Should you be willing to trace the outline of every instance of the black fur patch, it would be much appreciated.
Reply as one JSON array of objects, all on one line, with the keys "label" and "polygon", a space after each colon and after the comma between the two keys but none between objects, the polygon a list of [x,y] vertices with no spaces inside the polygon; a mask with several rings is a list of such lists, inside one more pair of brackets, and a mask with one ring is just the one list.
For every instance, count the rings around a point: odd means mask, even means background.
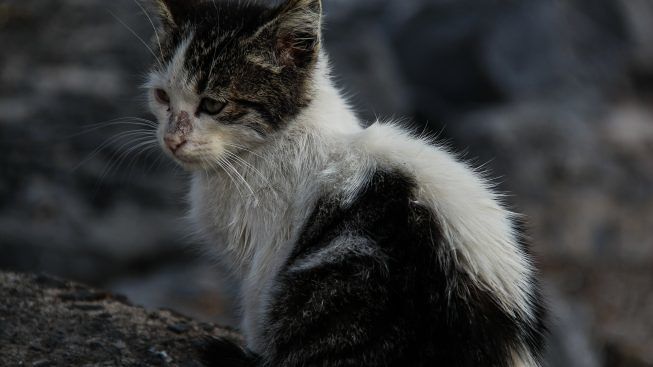
[{"label": "black fur patch", "polygon": [[[442,237],[435,219],[430,211],[413,200],[411,180],[395,172],[377,172],[365,190],[352,206],[343,209],[336,198],[324,198],[318,206],[279,279],[278,287],[270,312],[265,337],[272,354],[264,357],[270,366],[508,366],[513,348],[524,344],[535,356],[539,356],[543,341],[541,320],[535,325],[506,314],[492,295],[479,287],[454,265],[452,256],[442,244]],[[307,268],[302,266],[306,260],[324,253],[336,241],[343,242],[343,233],[352,244],[352,251],[336,251],[335,261],[325,261]],[[542,316],[542,309],[535,310],[538,318]],[[532,295],[538,305],[539,294]]]},{"label": "black fur patch", "polygon": [[246,366],[412,366],[509,367],[514,349],[523,347],[539,360],[544,343],[544,310],[535,279],[532,296],[536,321],[530,322],[507,314],[499,305],[493,294],[482,289],[454,264],[452,256],[445,247],[438,224],[431,211],[413,199],[413,181],[400,173],[378,171],[352,205],[344,209],[337,197],[325,197],[319,202],[295,248],[279,276],[266,324],[264,338],[269,355],[257,357],[235,346],[220,345],[212,353],[214,366],[227,366],[235,360]]},{"label": "black fur patch", "polygon": [[200,348],[200,355],[204,364],[208,366],[235,367],[254,367],[259,365],[259,361],[258,357],[249,352],[231,340],[223,338],[211,338],[213,339],[206,340]]}]

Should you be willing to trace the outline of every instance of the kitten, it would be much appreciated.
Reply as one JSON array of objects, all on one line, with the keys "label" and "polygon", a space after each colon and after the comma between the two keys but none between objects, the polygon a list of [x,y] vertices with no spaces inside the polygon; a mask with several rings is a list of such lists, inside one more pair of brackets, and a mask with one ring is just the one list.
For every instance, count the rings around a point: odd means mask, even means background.
[{"label": "kitten", "polygon": [[533,266],[516,230],[514,215],[502,207],[490,184],[444,149],[417,138],[396,125],[378,122],[365,129],[331,82],[327,57],[321,47],[321,0],[290,0],[271,8],[249,2],[156,0],[161,23],[154,42],[161,54],[150,73],[150,107],[160,122],[158,134],[162,147],[178,164],[192,172],[189,212],[198,233],[235,278],[239,286],[246,351],[220,340],[211,352],[216,365],[289,366],[539,366],[543,344],[543,307]]}]

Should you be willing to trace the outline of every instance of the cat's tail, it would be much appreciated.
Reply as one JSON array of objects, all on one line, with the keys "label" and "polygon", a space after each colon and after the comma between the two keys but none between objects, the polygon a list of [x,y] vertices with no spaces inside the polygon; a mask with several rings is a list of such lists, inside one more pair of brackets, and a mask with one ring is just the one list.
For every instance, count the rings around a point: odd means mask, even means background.
[{"label": "cat's tail", "polygon": [[207,367],[257,367],[261,365],[259,357],[255,354],[233,341],[226,338],[210,338],[204,342],[200,349],[200,354],[203,364]]}]

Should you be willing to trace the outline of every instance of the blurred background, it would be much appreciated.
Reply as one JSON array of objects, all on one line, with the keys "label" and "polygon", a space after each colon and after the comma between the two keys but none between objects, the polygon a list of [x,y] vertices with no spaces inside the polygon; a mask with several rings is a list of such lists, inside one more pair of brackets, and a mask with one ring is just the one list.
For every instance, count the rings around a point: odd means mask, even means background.
[{"label": "blurred background", "polygon": [[[485,164],[500,180],[501,189],[511,192],[510,205],[527,215],[535,254],[544,273],[544,285],[553,312],[551,346],[547,357],[550,366],[653,366],[653,0],[324,0],[326,13],[325,42],[341,85],[363,119],[406,117],[417,127],[425,126],[478,165]],[[149,118],[140,87],[152,56],[137,37],[149,41],[153,27],[133,0],[0,0],[0,269],[27,272],[46,272],[118,291],[145,307],[167,307],[204,320],[234,324],[230,293],[217,270],[196,251],[183,222],[186,176],[154,150],[144,154],[124,155],[133,145],[128,136],[110,139],[135,127],[107,122],[116,119]]]}]

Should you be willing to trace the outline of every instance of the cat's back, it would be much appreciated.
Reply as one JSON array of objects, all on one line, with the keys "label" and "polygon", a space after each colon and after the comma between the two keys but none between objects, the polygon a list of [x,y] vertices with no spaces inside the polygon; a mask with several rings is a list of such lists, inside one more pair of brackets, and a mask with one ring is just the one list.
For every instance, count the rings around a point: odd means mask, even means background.
[{"label": "cat's back", "polygon": [[377,123],[352,136],[351,146],[356,146],[365,158],[359,160],[371,166],[374,171],[396,172],[410,182],[409,200],[427,212],[432,222],[427,225],[435,225],[442,238],[441,252],[457,266],[464,271],[482,287],[494,293],[498,302],[506,309],[519,314],[528,315],[530,311],[533,270],[529,255],[520,240],[515,215],[504,207],[500,198],[484,175],[470,167],[445,148],[437,145],[427,139],[419,138],[397,125]]},{"label": "cat's back", "polygon": [[[482,274],[478,271],[501,271],[511,266],[505,261],[529,261],[517,249],[513,255],[521,258],[498,259],[497,268],[482,269],[465,258],[465,251],[478,251],[464,246],[475,246],[463,242],[467,237],[451,238],[453,228],[443,222],[456,213],[439,213],[439,196],[448,193],[440,181],[428,181],[432,176],[452,174],[439,171],[436,160],[439,154],[457,169],[474,174],[447,153],[412,138],[397,127],[381,125],[364,130],[356,137],[359,163],[368,167],[359,171],[364,177],[355,196],[344,203],[341,195],[326,195],[318,201],[281,273],[270,312],[269,340],[275,340],[275,348],[292,348],[292,340],[313,340],[320,344],[337,344],[338,354],[327,356],[337,361],[349,353],[347,345],[353,342],[367,347],[356,350],[357,356],[370,365],[397,365],[428,366],[436,362],[450,366],[505,366],[508,360],[528,361],[537,353],[528,346],[540,342],[539,310],[532,308],[538,296],[534,284],[527,289],[511,288],[496,289],[490,281],[505,282],[516,274]],[[393,140],[377,146],[367,146],[367,141],[377,143],[380,133]],[[284,336],[289,324],[293,326],[292,338]],[[512,300],[504,298],[509,291],[529,293],[512,293]],[[524,284],[531,281],[529,274],[524,274]],[[296,322],[296,315],[302,315],[302,323]],[[419,172],[420,169],[430,169],[436,172]],[[521,362],[525,366],[536,366],[532,363]],[[492,234],[475,234],[480,238]],[[468,200],[476,200],[472,192]],[[519,303],[520,296],[528,303]]]},{"label": "cat's back", "polygon": [[[377,123],[348,137],[346,144],[358,165],[356,185],[355,195],[329,195],[319,200],[312,215],[308,220],[288,261],[273,319],[283,320],[290,307],[295,307],[290,314],[305,313],[314,318],[307,325],[328,324],[338,317],[348,317],[341,321],[353,335],[343,336],[343,340],[368,340],[373,344],[378,335],[393,342],[384,346],[387,353],[404,356],[406,365],[426,365],[438,360],[442,365],[471,366],[478,365],[503,366],[511,359],[515,365],[535,366],[543,329],[543,307],[530,258],[520,241],[510,212],[503,207],[485,179],[446,150],[414,136],[399,126]],[[319,329],[307,329],[306,338],[329,338],[329,327],[321,337]],[[338,300],[339,304],[329,305],[330,300]]]}]

